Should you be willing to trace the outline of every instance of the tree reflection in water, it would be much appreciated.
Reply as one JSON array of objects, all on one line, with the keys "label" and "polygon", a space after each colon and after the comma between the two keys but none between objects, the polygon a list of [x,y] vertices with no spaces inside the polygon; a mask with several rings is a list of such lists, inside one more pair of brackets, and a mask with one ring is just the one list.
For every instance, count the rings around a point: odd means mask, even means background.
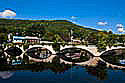
[{"label": "tree reflection in water", "polygon": [[[73,66],[76,66],[74,65],[70,66],[72,65],[64,64],[62,64],[58,63],[58,58],[59,57],[54,58],[57,59],[57,60],[56,59],[54,63],[54,60],[53,63],[42,63],[44,62],[40,63],[36,63],[27,65],[20,65],[8,66],[4,66],[0,67],[0,71],[15,71],[20,70],[25,72],[27,70],[33,72],[42,72],[46,70],[48,70],[46,71],[50,70],[56,74],[63,74],[70,69],[74,67]],[[107,71],[106,64],[100,61],[99,61],[97,66],[95,67],[85,67],[86,71],[87,72],[89,72],[87,73],[93,76],[96,76],[98,80],[107,80]],[[12,76],[13,74],[6,72],[0,72],[0,76],[2,79],[6,79]],[[57,63],[56,64],[56,60],[57,62]],[[76,67],[77,69],[77,66]]]},{"label": "tree reflection in water", "polygon": [[86,72],[87,70],[88,74],[90,74],[97,77],[98,80],[107,80],[107,71],[106,64],[101,61],[99,61],[96,67],[88,67],[90,66],[86,67]]},{"label": "tree reflection in water", "polygon": [[0,65],[5,64],[7,64],[7,58],[4,53],[0,53]]},{"label": "tree reflection in water", "polygon": [[[56,74],[60,74],[65,72],[65,71],[70,69],[72,67],[69,65],[64,64],[60,64],[46,63],[41,63],[36,66],[35,64],[33,68],[31,68],[32,70],[32,72],[41,72],[45,70],[50,70]],[[41,66],[38,66],[39,65]]]},{"label": "tree reflection in water", "polygon": [[64,73],[65,71],[71,68],[71,65],[66,64],[54,63],[45,63],[41,62],[43,63],[36,63],[25,65],[11,65],[1,66],[0,69],[2,71],[12,71],[21,70],[25,72],[25,70],[30,70],[32,72],[41,72],[45,70],[50,70],[56,74]]}]

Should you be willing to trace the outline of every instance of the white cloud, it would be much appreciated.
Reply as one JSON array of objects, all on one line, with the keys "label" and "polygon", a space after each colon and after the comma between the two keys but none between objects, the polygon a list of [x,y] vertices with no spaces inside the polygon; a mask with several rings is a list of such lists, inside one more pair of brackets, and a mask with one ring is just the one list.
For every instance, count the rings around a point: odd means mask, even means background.
[{"label": "white cloud", "polygon": [[104,26],[108,24],[107,22],[98,22],[97,25],[102,26]]},{"label": "white cloud", "polygon": [[124,32],[124,28],[118,28],[118,32]]},{"label": "white cloud", "polygon": [[116,27],[119,28],[123,28],[124,27],[123,24],[116,24]]},{"label": "white cloud", "polygon": [[74,16],[71,16],[71,19],[76,19],[78,17]]},{"label": "white cloud", "polygon": [[16,13],[14,11],[10,10],[5,10],[2,12],[0,12],[0,16],[4,17],[9,16],[16,16]]}]

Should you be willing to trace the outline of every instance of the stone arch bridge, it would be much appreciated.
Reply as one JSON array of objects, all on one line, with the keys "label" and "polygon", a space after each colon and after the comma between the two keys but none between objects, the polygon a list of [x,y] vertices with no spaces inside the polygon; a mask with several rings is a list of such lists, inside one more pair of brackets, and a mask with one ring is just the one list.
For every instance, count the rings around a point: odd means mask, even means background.
[{"label": "stone arch bridge", "polygon": [[[60,51],[65,49],[68,48],[78,48],[83,49],[91,53],[92,55],[93,53],[93,56],[97,57],[110,50],[121,49],[125,49],[125,47],[120,47],[122,46],[116,47],[110,47],[112,48],[106,47],[106,50],[101,52],[100,53],[95,45],[87,45],[89,46],[81,45],[74,45],[76,46],[70,45],[66,45],[64,46],[60,45]],[[53,55],[56,55],[57,52],[56,52],[52,46],[53,45],[29,45],[29,46],[25,51],[23,46],[20,47],[18,44],[16,47],[20,48],[23,52],[24,53],[29,49],[37,47],[45,48],[52,52]],[[5,50],[9,48],[10,47],[6,47]]]},{"label": "stone arch bridge", "polygon": [[[125,47],[119,47],[121,46],[117,47],[110,47],[112,48],[107,47],[105,51],[99,52],[98,51],[97,47],[94,45],[87,45],[89,46],[81,45],[74,45],[76,46],[71,45],[67,45],[63,46],[61,44],[60,49],[61,50],[63,50],[69,48],[79,48],[85,50],[89,52],[95,57],[99,57],[100,56],[104,53],[110,50],[120,49],[124,49]],[[52,60],[56,55],[57,52],[56,52],[52,46],[53,45],[29,45],[29,47],[25,50],[24,51],[24,46],[22,46],[16,45],[16,47],[21,49],[22,50],[22,54],[19,56],[23,57],[24,53],[28,52],[26,51],[32,48],[39,47],[41,48],[45,48],[49,50],[50,52],[51,50],[52,56],[46,59],[40,60],[29,58],[37,62],[45,61],[46,62],[52,62]],[[108,66],[113,65],[111,64],[107,62],[106,62],[100,58],[92,58],[94,59],[90,59],[90,60],[85,62],[77,63],[75,64],[84,65],[89,64],[87,65],[91,64],[96,64],[98,60],[100,60],[106,63]],[[68,64],[72,64],[72,62],[65,61],[61,59],[61,61],[67,63]],[[6,50],[11,47],[7,47],[3,50]],[[5,54],[7,55],[6,52]]]}]

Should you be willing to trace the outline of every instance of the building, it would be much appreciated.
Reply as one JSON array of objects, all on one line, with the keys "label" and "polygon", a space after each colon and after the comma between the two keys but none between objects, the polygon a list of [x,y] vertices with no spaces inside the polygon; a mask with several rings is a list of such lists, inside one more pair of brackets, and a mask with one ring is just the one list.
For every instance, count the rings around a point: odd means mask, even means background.
[{"label": "building", "polygon": [[36,43],[40,42],[40,39],[37,37],[25,36],[27,37],[19,36],[13,36],[13,43]]}]

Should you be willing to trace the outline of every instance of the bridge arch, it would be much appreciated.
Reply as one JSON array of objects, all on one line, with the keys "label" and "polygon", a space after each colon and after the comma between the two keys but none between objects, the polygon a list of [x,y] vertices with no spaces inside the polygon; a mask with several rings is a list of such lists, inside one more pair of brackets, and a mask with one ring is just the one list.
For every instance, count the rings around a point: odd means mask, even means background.
[{"label": "bridge arch", "polygon": [[[72,50],[72,49],[76,49],[77,52],[77,48],[78,50],[82,51],[88,54],[87,55],[85,54],[86,56],[90,56],[87,58],[87,57],[79,57],[79,58],[75,58],[74,60],[72,59],[72,60],[68,60],[68,59],[66,60],[66,59],[63,59],[67,57],[64,57],[64,58],[60,58],[61,62],[67,63],[66,64],[73,64],[74,63],[74,64],[78,64],[78,65],[85,65],[90,62],[89,61],[91,61],[93,59],[94,55],[91,51],[91,50],[84,46],[64,46],[64,47],[61,47],[60,52],[63,54],[63,53],[65,50],[68,50],[71,49]],[[67,53],[69,54],[68,52],[70,51],[67,51]],[[84,58],[83,60],[81,58]],[[78,61],[77,59],[79,59]],[[65,56],[65,55],[62,55]],[[76,61],[74,62],[74,61]],[[65,53],[64,54],[65,54]],[[72,53],[71,53],[72,54]],[[74,54],[74,53],[73,53]],[[81,54],[81,53],[80,53]],[[81,55],[80,55],[81,56]],[[70,57],[71,58],[71,57]],[[86,59],[85,58],[86,58]],[[75,59],[76,59],[76,60]],[[81,59],[81,60],[80,59]]]},{"label": "bridge arch", "polygon": [[22,55],[24,51],[23,46],[15,45],[13,46],[6,46],[6,49],[5,47],[4,52],[5,56],[21,56]]},{"label": "bridge arch", "polygon": [[[36,58],[34,54],[34,57],[28,56],[30,61],[31,60],[34,62],[51,62],[53,58],[54,58],[56,53],[53,49],[51,45],[30,45],[28,49],[27,48],[23,54],[23,56],[30,50],[34,49],[35,47],[35,49],[38,48],[43,48],[44,49],[45,47],[45,50],[48,50],[50,54],[48,54],[50,55],[45,58],[37,57],[36,55]],[[40,53],[40,55],[41,55],[41,54]]]},{"label": "bridge arch", "polygon": [[[125,68],[125,64],[123,64],[119,61],[123,59],[124,61],[125,59],[125,47],[111,47],[113,48],[108,49],[105,51],[101,53],[100,54],[100,60],[106,63],[108,65],[106,66],[111,66],[113,68]],[[124,51],[123,52],[123,50],[124,50]]]},{"label": "bridge arch", "polygon": [[112,50],[125,49],[125,47],[111,47],[110,49],[108,46],[106,50],[101,52],[99,55],[100,56],[107,52]]}]

